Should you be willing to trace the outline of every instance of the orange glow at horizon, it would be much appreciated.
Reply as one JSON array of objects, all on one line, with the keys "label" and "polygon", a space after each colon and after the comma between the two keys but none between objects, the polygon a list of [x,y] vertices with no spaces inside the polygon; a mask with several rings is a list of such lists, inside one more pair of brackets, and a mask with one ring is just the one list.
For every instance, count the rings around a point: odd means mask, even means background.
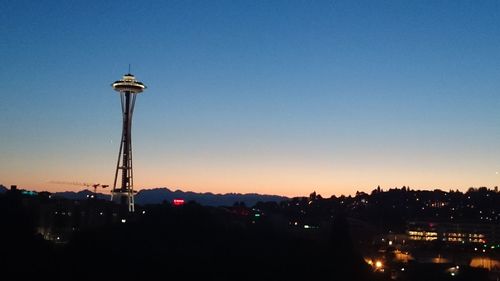
[{"label": "orange glow at horizon", "polygon": [[[485,186],[492,188],[496,185],[497,176],[493,171],[486,180],[478,181],[472,173],[458,173],[452,181],[449,173],[432,171],[431,169],[410,172],[401,168],[390,168],[390,171],[380,168],[365,169],[329,168],[320,169],[316,167],[284,167],[258,166],[244,168],[238,167],[217,166],[207,167],[192,167],[184,170],[180,168],[162,168],[146,165],[138,165],[134,172],[136,190],[164,187],[174,190],[179,189],[185,191],[221,193],[253,193],[281,195],[290,197],[305,196],[314,191],[325,197],[345,195],[354,195],[357,191],[370,192],[379,185],[385,190],[396,187],[409,186],[413,189],[441,189],[445,191],[458,189],[463,191],[472,186],[476,187]],[[84,186],[65,185],[49,183],[54,180],[85,182],[107,184],[111,186],[113,182],[108,169],[105,174],[101,173],[92,173],[96,176],[86,178],[62,176],[38,173],[31,173],[31,177],[21,177],[22,172],[15,172],[8,175],[2,174],[3,185],[8,186],[14,184],[21,188],[32,189],[40,191],[45,190],[52,192],[65,191],[79,191],[85,189],[91,189]],[[108,193],[111,188],[98,188],[99,192]],[[439,172],[443,179],[439,180]],[[89,170],[88,174],[95,172]],[[67,175],[72,173],[61,173]]]}]

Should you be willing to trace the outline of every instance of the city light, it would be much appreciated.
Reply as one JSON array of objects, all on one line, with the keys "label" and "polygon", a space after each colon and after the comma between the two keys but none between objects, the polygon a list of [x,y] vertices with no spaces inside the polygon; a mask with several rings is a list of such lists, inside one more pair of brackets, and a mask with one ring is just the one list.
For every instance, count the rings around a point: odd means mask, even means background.
[{"label": "city light", "polygon": [[184,199],[174,199],[173,201],[173,205],[176,206],[181,206],[185,204],[185,203]]}]

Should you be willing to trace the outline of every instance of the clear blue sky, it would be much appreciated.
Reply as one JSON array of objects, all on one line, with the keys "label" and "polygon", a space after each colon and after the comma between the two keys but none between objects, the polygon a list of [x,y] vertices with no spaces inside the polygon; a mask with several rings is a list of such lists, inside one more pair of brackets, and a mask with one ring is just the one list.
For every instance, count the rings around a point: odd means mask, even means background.
[{"label": "clear blue sky", "polygon": [[303,195],[315,190],[325,196],[367,191],[378,185],[386,188],[405,185],[415,188],[465,189],[471,186],[498,186],[500,164],[500,1],[129,1],[20,1],[2,0],[0,4],[0,98],[0,183],[28,188],[56,190],[74,188],[47,184],[52,180],[112,183],[121,130],[120,100],[109,85],[127,72],[129,62],[134,74],[150,88],[137,99],[133,131],[135,181],[138,188],[165,186],[197,191],[271,193],[289,195]]}]

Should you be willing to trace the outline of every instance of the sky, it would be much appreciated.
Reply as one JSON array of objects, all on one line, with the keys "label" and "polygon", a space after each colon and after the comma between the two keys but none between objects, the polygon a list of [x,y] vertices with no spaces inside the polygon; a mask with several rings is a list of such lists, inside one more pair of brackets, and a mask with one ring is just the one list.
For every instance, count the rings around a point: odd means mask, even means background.
[{"label": "sky", "polygon": [[378,185],[386,189],[405,185],[415,189],[466,189],[472,186],[497,186],[500,176],[500,1],[370,1],[294,1],[221,1],[36,1],[4,0],[0,3],[0,99],[0,184],[35,190],[80,190],[85,187],[54,184],[50,181],[86,182],[112,184],[117,160],[122,120],[119,96],[109,85],[130,71],[149,88],[137,98],[133,124],[134,180],[136,189],[160,187],[214,193],[260,193],[299,196],[315,191],[324,196],[369,192]]}]

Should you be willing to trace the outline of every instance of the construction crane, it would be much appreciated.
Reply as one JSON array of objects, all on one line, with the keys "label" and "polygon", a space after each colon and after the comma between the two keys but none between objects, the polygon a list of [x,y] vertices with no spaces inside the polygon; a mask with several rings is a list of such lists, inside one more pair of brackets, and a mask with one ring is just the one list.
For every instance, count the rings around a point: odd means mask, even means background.
[{"label": "construction crane", "polygon": [[97,188],[100,187],[105,188],[109,187],[109,185],[105,185],[98,183],[89,183],[75,182],[57,181],[51,181],[50,183],[56,184],[73,185],[91,187],[93,187],[94,191],[94,194],[97,194]]}]

